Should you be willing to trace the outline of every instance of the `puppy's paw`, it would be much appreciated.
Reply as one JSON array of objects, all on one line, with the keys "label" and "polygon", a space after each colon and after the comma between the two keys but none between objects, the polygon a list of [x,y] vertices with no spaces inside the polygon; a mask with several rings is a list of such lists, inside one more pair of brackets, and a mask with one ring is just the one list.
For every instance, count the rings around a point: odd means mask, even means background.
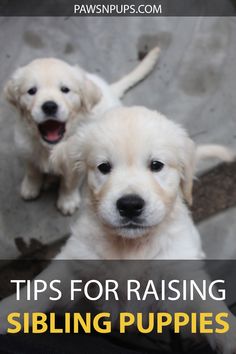
[{"label": "puppy's paw", "polygon": [[78,191],[77,190],[72,193],[68,194],[64,194],[64,193],[59,195],[59,198],[57,202],[57,207],[61,212],[64,215],[72,215],[80,205],[80,195]]},{"label": "puppy's paw", "polygon": [[31,200],[35,199],[39,196],[41,188],[41,183],[38,183],[38,181],[34,181],[30,179],[26,176],[23,180],[21,186],[21,197],[25,200]]}]

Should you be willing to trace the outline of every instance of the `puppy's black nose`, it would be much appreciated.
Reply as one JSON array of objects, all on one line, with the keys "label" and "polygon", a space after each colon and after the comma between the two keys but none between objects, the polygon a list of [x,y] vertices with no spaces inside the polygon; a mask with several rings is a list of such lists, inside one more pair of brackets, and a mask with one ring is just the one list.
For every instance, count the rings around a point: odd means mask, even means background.
[{"label": "puppy's black nose", "polygon": [[130,219],[131,219],[140,215],[141,214],[145,203],[143,199],[137,195],[131,194],[123,196],[119,199],[118,199],[116,204],[120,214],[122,217],[126,217]]},{"label": "puppy's black nose", "polygon": [[47,101],[43,103],[42,108],[43,111],[46,115],[51,116],[55,115],[58,109],[58,105],[53,101]]}]

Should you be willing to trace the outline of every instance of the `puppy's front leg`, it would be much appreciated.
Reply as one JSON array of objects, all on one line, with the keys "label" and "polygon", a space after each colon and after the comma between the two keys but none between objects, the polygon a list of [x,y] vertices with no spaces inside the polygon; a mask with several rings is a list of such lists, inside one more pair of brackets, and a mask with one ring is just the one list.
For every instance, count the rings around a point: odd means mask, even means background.
[{"label": "puppy's front leg", "polygon": [[73,160],[71,157],[70,149],[76,144],[77,140],[76,136],[73,136],[66,141],[61,143],[53,149],[50,158],[51,167],[55,174],[60,176],[61,180],[58,200],[57,203],[57,208],[65,215],[72,215],[79,206],[80,200],[79,188],[83,178],[81,174],[75,169],[75,165]]},{"label": "puppy's front leg", "polygon": [[43,179],[43,175],[39,169],[32,163],[28,162],[25,175],[21,185],[21,195],[23,199],[27,200],[31,200],[36,198],[39,196],[42,185]]},{"label": "puppy's front leg", "polygon": [[80,202],[79,184],[80,180],[77,172],[72,172],[70,173],[65,173],[65,174],[61,176],[61,180],[59,194],[57,205],[58,209],[65,215],[72,215],[79,206]]}]

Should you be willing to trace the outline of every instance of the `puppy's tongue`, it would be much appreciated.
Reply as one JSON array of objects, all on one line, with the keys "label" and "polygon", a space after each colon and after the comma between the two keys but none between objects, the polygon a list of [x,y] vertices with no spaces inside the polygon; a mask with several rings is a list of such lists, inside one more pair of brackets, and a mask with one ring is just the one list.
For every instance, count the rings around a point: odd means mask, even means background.
[{"label": "puppy's tongue", "polygon": [[53,120],[49,120],[45,122],[40,124],[39,126],[39,130],[43,139],[47,142],[53,144],[59,142],[62,138],[64,134],[65,130],[65,123],[60,122]]}]

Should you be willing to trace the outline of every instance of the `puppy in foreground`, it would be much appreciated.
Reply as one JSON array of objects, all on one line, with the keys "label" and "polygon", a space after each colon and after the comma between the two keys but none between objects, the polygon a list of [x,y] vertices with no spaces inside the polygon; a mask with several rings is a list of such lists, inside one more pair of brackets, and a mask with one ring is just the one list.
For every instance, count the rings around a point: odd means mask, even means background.
[{"label": "puppy in foreground", "polygon": [[[55,147],[73,135],[81,122],[97,117],[110,108],[121,105],[120,99],[127,90],[146,77],[154,67],[159,55],[159,48],[154,48],[139,65],[136,69],[116,83],[110,85],[97,76],[86,72],[80,68],[54,58],[37,59],[27,65],[16,70],[5,86],[5,95],[7,99],[16,109],[19,115],[15,130],[15,139],[17,150],[23,159],[26,165],[25,175],[21,187],[21,196],[26,200],[31,200],[38,197],[42,188],[43,180],[43,174],[56,174],[49,161],[50,154]],[[80,199],[78,188],[78,176],[64,164],[60,170],[61,176],[60,190],[57,205],[58,209],[65,215],[73,213],[79,205]]]},{"label": "puppy in foreground", "polygon": [[[143,107],[118,107],[107,112],[102,119],[82,127],[78,133],[72,138],[71,143],[55,150],[51,157],[54,164],[59,164],[64,152],[73,167],[81,175],[85,175],[85,181],[83,205],[78,221],[63,252],[70,258],[111,259],[202,259],[204,255],[201,244],[201,239],[190,215],[187,205],[192,203],[192,189],[196,163],[199,159],[208,158],[213,156],[230,161],[234,155],[225,147],[218,145],[201,145],[197,147],[182,127],[168,119],[158,112],[149,110]],[[92,244],[97,244],[95,249]]]},{"label": "puppy in foreground", "polygon": [[[76,224],[73,228],[71,236],[55,260],[75,259],[82,260],[201,260],[205,258],[200,236],[193,222],[186,203],[191,203],[191,196],[195,161],[200,157],[205,157],[214,153],[224,155],[227,151],[215,146],[196,148],[193,142],[182,128],[159,113],[140,107],[125,108],[121,107],[108,111],[102,119],[83,125],[77,135],[73,136],[73,144],[67,144],[63,151],[67,148],[67,155],[75,169],[85,177],[81,211]],[[217,334],[209,335],[208,339],[212,346],[226,353],[232,353],[236,351],[235,319],[223,302],[218,303],[210,301],[186,301],[181,304],[181,312],[228,312],[232,331],[224,335]],[[46,291],[37,303],[33,301],[17,304],[14,296],[7,298],[0,303],[0,315],[3,320],[7,315],[7,310],[23,312],[50,311],[53,303],[49,301],[49,293]],[[63,262],[62,267],[55,261],[35,279],[43,279],[48,282],[60,275],[60,279],[82,279],[83,275],[80,270]],[[194,279],[208,279],[200,261],[190,277],[194,275]],[[150,274],[150,269],[143,269],[142,273],[137,269],[133,279],[142,279],[142,274]],[[59,145],[52,157],[55,163],[61,158]],[[184,267],[184,273],[172,275],[184,278],[189,270]],[[2,333],[6,330],[7,325],[2,319],[1,324]],[[96,279],[96,275],[87,273],[90,271],[86,268],[87,276]],[[168,307],[169,312],[176,312],[176,307]],[[26,295],[25,287],[21,291],[23,300]],[[104,278],[106,278],[106,269],[103,269]],[[170,276],[170,272],[163,277]],[[164,267],[163,272],[168,272]]]}]

